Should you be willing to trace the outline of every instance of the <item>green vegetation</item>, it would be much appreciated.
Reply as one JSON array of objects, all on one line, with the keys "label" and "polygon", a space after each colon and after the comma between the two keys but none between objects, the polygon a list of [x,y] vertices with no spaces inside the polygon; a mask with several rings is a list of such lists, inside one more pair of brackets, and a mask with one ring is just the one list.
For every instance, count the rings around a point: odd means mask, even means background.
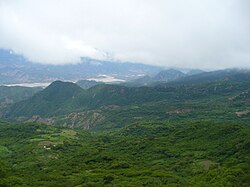
[{"label": "green vegetation", "polygon": [[250,159],[250,131],[249,126],[231,123],[203,122],[182,122],[176,123],[138,123],[132,124],[120,129],[119,131],[99,134],[91,134],[85,131],[64,129],[35,123],[19,124],[0,123],[0,156],[5,161],[0,163],[1,186],[123,186],[249,186],[250,182],[250,171],[249,167]]},{"label": "green vegetation", "polygon": [[[249,96],[250,74],[243,72],[237,73],[233,72],[229,73],[226,71],[224,76],[218,75],[218,72],[212,73],[210,80],[213,81],[200,84],[195,84],[198,78],[208,77],[207,73],[195,75],[192,76],[192,82],[188,77],[182,81],[190,80],[184,84],[179,81],[166,84],[159,84],[154,87],[128,87],[117,85],[98,85],[85,91],[75,84],[56,81],[44,90],[27,100],[14,104],[5,116],[8,119],[21,119],[35,121],[33,116],[41,116],[39,121],[52,123],[59,126],[97,130],[111,129],[123,127],[125,125],[136,122],[149,121],[169,121],[174,122],[180,120],[201,120],[205,119],[225,121],[240,121],[247,122],[250,118],[249,107],[250,100]],[[212,77],[217,76],[218,80]]]},{"label": "green vegetation", "polygon": [[[249,120],[249,101],[250,103],[249,92],[250,76],[249,72],[228,71],[222,72],[214,72],[204,73],[188,77],[182,80],[166,84],[159,84],[154,87],[142,87],[128,88],[124,86],[114,85],[99,85],[87,90],[83,90],[78,86],[72,83],[64,83],[57,80],[44,90],[27,100],[14,104],[4,117],[12,119],[22,118],[26,120],[38,115],[42,118],[49,118],[49,121],[62,123],[61,119],[65,119],[70,122],[74,118],[75,123],[86,121],[93,121],[92,125],[98,125],[100,120],[96,120],[96,115],[106,127],[110,124],[111,128],[129,123],[143,120],[147,121],[150,120],[154,121],[162,120],[197,119],[206,119],[237,120]],[[74,124],[66,123],[70,126],[74,126]]]},{"label": "green vegetation", "polygon": [[11,87],[5,86],[0,86],[0,117],[2,117],[13,103],[15,103],[29,98],[39,91],[40,91],[42,90],[43,89],[38,87],[34,88],[25,87],[15,86]]},{"label": "green vegetation", "polygon": [[31,117],[33,115],[38,115],[45,116],[49,114],[53,114],[58,108],[63,108],[71,104],[69,104],[73,98],[74,100],[74,95],[82,90],[79,86],[73,83],[69,82],[67,82],[55,81],[45,89],[35,95],[27,100],[25,100],[15,104],[11,107],[13,111],[12,115],[17,115],[22,114],[22,115]]},{"label": "green vegetation", "polygon": [[[76,84],[57,81],[25,101],[19,102],[13,105],[5,117],[12,120],[23,117],[25,122],[21,123],[7,122],[0,122],[0,186],[52,186],[76,186],[80,187],[99,186],[119,186],[123,187],[158,186],[208,186],[250,187],[250,87],[250,77],[248,72],[234,73],[225,73],[225,76],[213,75],[218,78],[211,78],[207,81],[207,73],[199,75],[175,83],[159,84],[153,87],[128,87],[116,85],[98,85],[87,90],[83,90]],[[196,82],[198,78],[202,79],[200,83]],[[40,123],[34,121],[45,122]]]}]

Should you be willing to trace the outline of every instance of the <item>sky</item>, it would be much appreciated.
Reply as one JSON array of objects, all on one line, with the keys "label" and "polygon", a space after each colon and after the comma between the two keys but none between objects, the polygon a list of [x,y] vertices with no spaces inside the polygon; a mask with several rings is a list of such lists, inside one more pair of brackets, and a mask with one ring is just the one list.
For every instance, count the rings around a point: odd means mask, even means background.
[{"label": "sky", "polygon": [[244,0],[0,0],[0,48],[11,49],[34,62],[50,64],[78,63],[81,57],[87,57],[102,60],[108,60],[138,62],[169,67],[198,68],[228,68],[233,67],[250,68],[250,0]]}]

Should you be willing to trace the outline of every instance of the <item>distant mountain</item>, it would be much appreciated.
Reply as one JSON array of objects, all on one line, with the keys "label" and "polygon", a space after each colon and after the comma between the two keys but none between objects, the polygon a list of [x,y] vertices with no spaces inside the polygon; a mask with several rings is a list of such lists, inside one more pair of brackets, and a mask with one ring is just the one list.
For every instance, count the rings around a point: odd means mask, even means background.
[{"label": "distant mountain", "polygon": [[137,79],[136,79],[122,83],[120,84],[122,85],[130,87],[146,86],[150,86],[149,85],[154,82],[153,81],[152,77],[151,77],[148,75],[144,76],[143,76]]},{"label": "distant mountain", "polygon": [[175,85],[175,86],[180,85],[192,85],[209,83],[217,81],[224,81],[228,80],[233,81],[238,81],[240,80],[244,82],[245,81],[249,81],[250,79],[250,71],[248,70],[232,69],[228,69],[226,70],[222,70],[207,72],[205,72],[189,76],[176,80],[173,81],[165,84],[168,86]]},{"label": "distant mountain", "polygon": [[82,58],[80,63],[76,64],[54,65],[48,65],[31,62],[22,56],[10,50],[0,49],[0,84],[18,83],[31,82],[51,82],[57,80],[63,80],[78,81],[78,80],[96,77],[100,75],[108,75],[120,79],[127,80],[135,78],[139,75],[151,74],[159,71],[163,68],[155,66],[133,63],[123,62],[125,63],[110,61],[104,61],[96,60],[88,58]]},{"label": "distant mountain", "polygon": [[103,82],[99,82],[92,80],[80,80],[75,83],[80,86],[80,87],[84,89],[88,89],[92,87],[100,84],[105,84]]},{"label": "distant mountain", "polygon": [[186,76],[185,74],[180,71],[173,69],[168,69],[170,70],[165,70],[160,72],[156,75],[153,78],[154,82],[167,82],[181,78]]},{"label": "distant mountain", "polygon": [[161,71],[155,75],[151,77],[147,75],[131,81],[124,83],[124,85],[129,86],[148,86],[153,85],[160,82],[167,82],[179,79],[183,77],[188,76],[186,74],[180,71],[173,69],[167,69],[169,70],[165,70]]},{"label": "distant mountain", "polygon": [[205,73],[205,71],[198,69],[193,69],[189,71],[185,74],[190,75],[194,75],[198,74]]}]

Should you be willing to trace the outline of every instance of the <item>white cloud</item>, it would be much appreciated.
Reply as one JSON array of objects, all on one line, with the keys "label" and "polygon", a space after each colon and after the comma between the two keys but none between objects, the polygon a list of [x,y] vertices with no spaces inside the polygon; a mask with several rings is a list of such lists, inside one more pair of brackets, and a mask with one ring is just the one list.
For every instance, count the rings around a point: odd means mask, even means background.
[{"label": "white cloud", "polygon": [[0,0],[0,48],[10,48],[24,55],[31,60],[36,62],[57,64],[78,62],[80,57],[83,56],[100,59],[106,59],[108,53],[115,59],[125,61],[133,61],[168,66],[212,68],[229,67],[250,67],[250,4],[248,0],[153,0],[107,0],[103,1],[97,0]]}]

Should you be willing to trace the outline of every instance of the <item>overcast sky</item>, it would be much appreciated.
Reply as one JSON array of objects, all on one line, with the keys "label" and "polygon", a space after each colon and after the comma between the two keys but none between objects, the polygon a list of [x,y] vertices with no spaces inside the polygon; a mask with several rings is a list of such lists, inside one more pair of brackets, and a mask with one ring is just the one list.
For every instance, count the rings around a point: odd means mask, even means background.
[{"label": "overcast sky", "polygon": [[17,52],[22,54],[29,59],[37,62],[58,64],[78,62],[81,56],[89,57],[97,59],[113,59],[123,61],[139,62],[156,65],[199,68],[250,67],[250,0],[0,0],[0,48],[12,49]]}]

